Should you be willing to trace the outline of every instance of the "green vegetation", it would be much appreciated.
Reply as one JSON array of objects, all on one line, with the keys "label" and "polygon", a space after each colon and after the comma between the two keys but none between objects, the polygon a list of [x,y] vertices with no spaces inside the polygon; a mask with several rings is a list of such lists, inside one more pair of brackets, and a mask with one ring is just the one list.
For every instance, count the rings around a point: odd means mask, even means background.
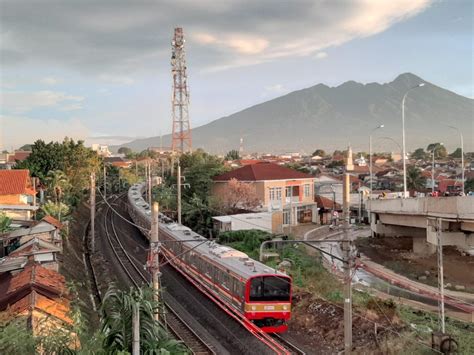
[{"label": "green vegetation", "polygon": [[426,178],[421,174],[421,170],[418,168],[414,166],[409,166],[407,170],[407,186],[409,190],[419,191],[424,189],[426,184]]},{"label": "green vegetation", "polygon": [[232,150],[228,152],[225,157],[224,160],[236,160],[240,159],[240,156],[238,151],[236,150]]},{"label": "green vegetation", "polygon": [[121,154],[125,154],[126,156],[132,154],[133,152],[131,148],[127,147],[121,147],[118,149],[118,153]]},{"label": "green vegetation", "polygon": [[249,255],[252,259],[259,259],[259,248],[262,242],[269,240],[271,240],[272,234],[264,231],[258,230],[245,230],[243,231],[231,231],[220,233],[218,237],[218,242],[223,244],[228,245]]},{"label": "green vegetation", "polygon": [[425,152],[423,148],[418,148],[411,154],[411,158],[413,159],[420,160],[425,160],[429,158],[429,154]]},{"label": "green vegetation", "polygon": [[312,156],[317,156],[324,157],[326,156],[326,152],[322,149],[316,149],[312,154]]},{"label": "green vegetation", "polygon": [[441,143],[432,143],[430,144],[429,144],[426,150],[432,155],[434,150],[435,159],[438,159],[447,157],[447,150],[445,146]]},{"label": "green vegetation", "polygon": [[133,289],[127,292],[110,287],[104,297],[101,309],[101,318],[99,330],[92,329],[75,305],[70,315],[74,322],[70,327],[53,329],[49,326],[47,334],[33,336],[25,318],[18,317],[10,321],[7,312],[1,313],[0,324],[0,354],[32,354],[36,352],[47,354],[131,354],[132,348],[132,315],[134,309],[138,309],[140,316],[140,349],[142,354],[189,354],[188,350],[181,342],[171,338],[169,334],[154,317],[154,312],[161,306],[153,300],[153,291],[148,287]]},{"label": "green vegetation", "polygon": [[467,181],[465,183],[465,192],[467,193],[471,191],[474,191],[474,178],[469,178],[471,179],[467,179]]},{"label": "green vegetation", "polygon": [[3,233],[7,232],[11,230],[11,228],[10,226],[12,221],[5,213],[1,212],[0,215],[0,234]]},{"label": "green vegetation", "polygon": [[460,148],[456,148],[449,156],[452,158],[461,158],[462,156],[462,149]]}]

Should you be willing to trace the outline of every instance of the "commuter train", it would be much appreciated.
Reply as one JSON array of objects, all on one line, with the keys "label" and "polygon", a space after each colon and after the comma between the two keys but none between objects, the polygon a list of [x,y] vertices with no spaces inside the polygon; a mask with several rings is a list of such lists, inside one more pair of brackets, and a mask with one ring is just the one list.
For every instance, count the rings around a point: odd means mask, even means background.
[{"label": "commuter train", "polygon": [[[190,229],[175,222],[162,214],[159,214],[159,237],[161,244],[161,251],[173,267],[196,282],[210,294],[235,312],[239,313],[266,332],[277,333],[286,331],[291,312],[291,299],[292,285],[290,276],[251,259],[244,253],[229,247],[220,245],[194,232]],[[150,230],[151,220],[151,209],[147,202],[143,199],[144,183],[132,185],[128,193],[129,213],[134,222],[146,230]],[[146,238],[150,234],[145,232]]]}]

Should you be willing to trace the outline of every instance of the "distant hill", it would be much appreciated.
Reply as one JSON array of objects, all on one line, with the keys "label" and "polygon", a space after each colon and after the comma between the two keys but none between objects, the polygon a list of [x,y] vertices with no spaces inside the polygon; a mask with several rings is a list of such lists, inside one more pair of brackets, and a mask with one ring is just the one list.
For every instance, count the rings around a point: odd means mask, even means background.
[{"label": "distant hill", "polygon": [[[401,143],[401,100],[407,89],[424,81],[425,86],[411,91],[406,101],[406,139],[407,149],[424,148],[431,142],[442,142],[450,148],[459,146],[459,136],[455,131],[447,128],[445,124],[456,126],[464,132],[465,151],[473,151],[473,135],[474,100],[461,96],[432,84],[410,73],[403,73],[391,82],[383,84],[375,83],[362,84],[354,81],[348,81],[336,87],[329,87],[322,84],[296,91],[216,120],[192,130],[193,148],[201,148],[214,153],[224,153],[232,149],[238,149],[241,136],[244,138],[244,152],[311,152],[318,148],[329,150],[345,148],[350,142],[355,151],[368,151],[369,131],[380,124],[384,124],[385,128],[376,132],[379,137],[389,137]],[[121,145],[129,147],[136,151],[159,145],[159,136],[137,140]],[[374,150],[396,151],[400,149],[391,140],[374,138]],[[170,146],[170,135],[163,136],[163,146]]]}]

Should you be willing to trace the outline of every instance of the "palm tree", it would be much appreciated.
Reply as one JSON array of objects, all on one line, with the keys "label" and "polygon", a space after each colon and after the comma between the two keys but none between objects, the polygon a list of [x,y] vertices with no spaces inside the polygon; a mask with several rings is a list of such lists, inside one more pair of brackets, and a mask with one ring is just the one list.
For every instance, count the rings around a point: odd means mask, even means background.
[{"label": "palm tree", "polygon": [[109,353],[131,352],[133,339],[132,332],[132,317],[135,307],[139,307],[140,331],[140,343],[141,353],[150,354],[163,354],[167,353],[178,354],[188,354],[187,348],[180,341],[174,340],[154,317],[155,312],[159,309],[159,304],[153,300],[153,291],[148,287],[137,289],[132,289],[128,292],[120,291],[110,286],[104,297],[101,310],[102,316],[103,350]]},{"label": "palm tree", "polygon": [[418,168],[414,166],[410,166],[407,170],[407,186],[409,190],[414,191],[418,191],[424,189],[426,185],[426,178],[421,174],[421,170]]},{"label": "palm tree", "polygon": [[65,190],[69,187],[69,183],[67,177],[62,170],[52,170],[48,172],[45,180],[48,186],[48,189],[54,198],[55,204],[60,202]]}]

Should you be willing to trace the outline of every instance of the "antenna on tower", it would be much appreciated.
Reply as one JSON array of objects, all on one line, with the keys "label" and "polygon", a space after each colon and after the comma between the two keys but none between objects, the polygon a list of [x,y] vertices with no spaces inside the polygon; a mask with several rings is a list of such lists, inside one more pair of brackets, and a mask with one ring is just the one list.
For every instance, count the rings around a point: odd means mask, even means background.
[{"label": "antenna on tower", "polygon": [[172,106],[172,119],[173,123],[172,134],[172,149],[174,152],[183,153],[191,151],[192,147],[191,142],[191,134],[188,111],[189,99],[187,80],[185,55],[184,42],[185,44],[183,30],[180,26],[174,29],[174,36],[172,42],[172,51],[171,62],[173,83]]},{"label": "antenna on tower", "polygon": [[240,140],[239,155],[242,159],[243,153],[243,148],[244,150],[243,145],[243,137],[241,137]]}]

